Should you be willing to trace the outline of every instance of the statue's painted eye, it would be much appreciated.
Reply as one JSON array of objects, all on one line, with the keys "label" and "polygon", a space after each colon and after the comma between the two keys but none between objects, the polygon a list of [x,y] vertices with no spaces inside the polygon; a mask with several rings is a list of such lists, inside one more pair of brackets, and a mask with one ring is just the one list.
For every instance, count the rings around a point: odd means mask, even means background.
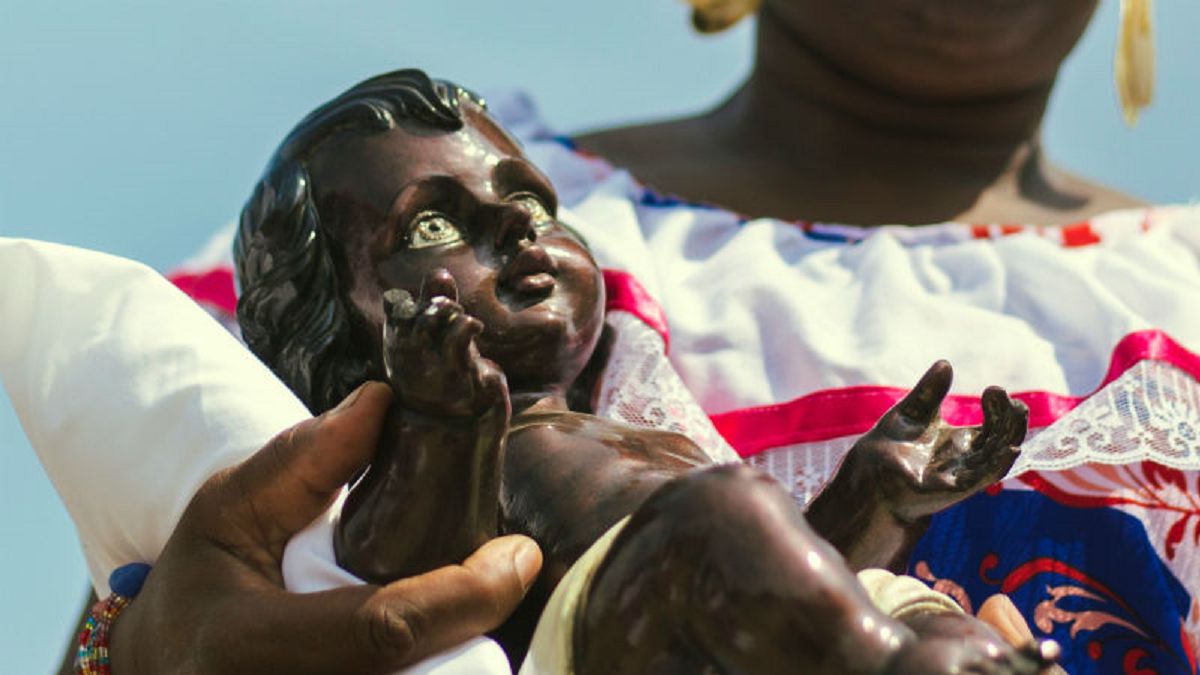
[{"label": "statue's painted eye", "polygon": [[410,231],[408,244],[409,248],[416,249],[458,242],[462,240],[462,234],[458,227],[446,216],[438,212],[421,212],[413,221]]},{"label": "statue's painted eye", "polygon": [[508,201],[519,206],[528,212],[535,228],[539,233],[550,230],[555,224],[555,220],[541,200],[536,196],[530,193],[519,193],[510,197]]}]

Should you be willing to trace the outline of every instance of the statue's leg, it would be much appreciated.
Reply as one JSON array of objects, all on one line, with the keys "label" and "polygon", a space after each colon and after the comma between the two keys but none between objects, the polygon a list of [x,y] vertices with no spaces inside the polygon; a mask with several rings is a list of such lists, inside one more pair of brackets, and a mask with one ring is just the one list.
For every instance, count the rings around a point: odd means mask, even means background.
[{"label": "statue's leg", "polygon": [[722,466],[687,474],[658,489],[629,520],[595,571],[574,631],[574,662],[578,675],[662,673],[720,673],[724,675],[773,675],[777,673],[981,673],[1034,675],[1054,661],[1054,645],[1032,643],[1015,650],[986,625],[970,616],[945,607],[908,612],[902,622],[881,612],[834,548],[815,534],[790,496],[771,477],[744,466]]},{"label": "statue's leg", "polygon": [[575,634],[575,663],[579,675],[631,673],[701,673],[706,664],[721,673],[871,673],[881,671],[903,644],[916,640],[912,631],[878,611],[835,550],[813,532],[790,496],[768,476],[743,466],[722,466],[689,474],[664,486],[648,499],[627,524],[593,578]]}]

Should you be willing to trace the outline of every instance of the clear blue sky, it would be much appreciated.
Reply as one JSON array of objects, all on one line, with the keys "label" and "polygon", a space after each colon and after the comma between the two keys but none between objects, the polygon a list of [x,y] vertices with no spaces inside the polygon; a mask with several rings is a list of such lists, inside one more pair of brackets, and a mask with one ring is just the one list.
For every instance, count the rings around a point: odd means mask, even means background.
[{"label": "clear blue sky", "polygon": [[[520,87],[532,92],[551,121],[566,131],[691,111],[718,101],[749,68],[750,26],[715,39],[692,36],[679,0],[468,2],[263,0],[190,2],[110,1],[12,2],[0,6],[0,234],[47,239],[119,253],[165,269],[192,253],[213,229],[232,220],[277,141],[306,110],[361,78],[395,67],[419,66],[477,89]],[[1159,99],[1134,132],[1123,127],[1111,90],[1111,56],[1115,40],[1116,0],[1104,0],[1096,22],[1065,70],[1048,122],[1049,154],[1086,175],[1159,203],[1200,199],[1200,5],[1194,0],[1159,0]],[[0,393],[0,497],[6,518],[0,525],[0,606],[5,608],[0,638],[5,673],[45,673],[56,659],[83,591],[85,574],[72,526],[29,448],[5,398]]]}]

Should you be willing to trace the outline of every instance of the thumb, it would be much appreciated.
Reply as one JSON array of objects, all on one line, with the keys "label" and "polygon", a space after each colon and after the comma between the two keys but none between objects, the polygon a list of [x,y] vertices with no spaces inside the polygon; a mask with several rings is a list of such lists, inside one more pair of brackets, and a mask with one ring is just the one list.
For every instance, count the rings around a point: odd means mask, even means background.
[{"label": "thumb", "polygon": [[542,554],[534,541],[516,534],[491,540],[460,565],[447,566],[428,573],[389,584],[373,595],[355,615],[360,627],[354,633],[366,637],[366,643],[358,645],[381,663],[393,667],[406,666],[496,628],[514,611],[537,576],[542,564]]},{"label": "thumb", "polygon": [[943,401],[949,391],[953,376],[952,368],[946,360],[939,360],[930,367],[914,387],[892,410],[906,421],[923,428],[929,425],[936,419]]},{"label": "thumb", "polygon": [[250,508],[253,518],[268,537],[286,539],[306,526],[326,509],[346,483],[371,460],[376,450],[383,423],[391,401],[391,388],[381,382],[367,382],[354,391],[336,408],[316,418],[304,421],[280,433],[262,449],[232,470],[227,485],[237,493],[217,500],[225,504],[244,503]]},{"label": "thumb", "polygon": [[446,268],[436,268],[422,280],[421,297],[422,307],[435,297],[442,296],[456,302],[458,301],[458,291],[455,279]]}]

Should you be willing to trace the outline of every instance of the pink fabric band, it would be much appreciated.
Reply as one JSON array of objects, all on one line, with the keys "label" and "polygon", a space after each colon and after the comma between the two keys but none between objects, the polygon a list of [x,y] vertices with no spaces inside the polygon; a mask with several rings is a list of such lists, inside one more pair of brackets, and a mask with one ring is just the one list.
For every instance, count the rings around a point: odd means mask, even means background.
[{"label": "pink fabric band", "polygon": [[[815,392],[785,403],[730,411],[712,416],[715,427],[743,457],[753,456],[771,448],[801,443],[821,441],[864,433],[893,405],[907,393],[906,389],[883,386],[856,386]],[[1097,390],[1112,382],[1142,360],[1156,360],[1169,363],[1200,381],[1200,358],[1159,330],[1146,330],[1127,335],[1115,347],[1107,374]],[[1091,396],[1070,396],[1041,391],[1016,393],[1012,395],[1030,407],[1030,427],[1038,428],[1049,426]],[[944,402],[942,412],[944,419],[953,425],[972,425],[981,423],[983,418],[980,400],[977,396],[951,395]]]}]

